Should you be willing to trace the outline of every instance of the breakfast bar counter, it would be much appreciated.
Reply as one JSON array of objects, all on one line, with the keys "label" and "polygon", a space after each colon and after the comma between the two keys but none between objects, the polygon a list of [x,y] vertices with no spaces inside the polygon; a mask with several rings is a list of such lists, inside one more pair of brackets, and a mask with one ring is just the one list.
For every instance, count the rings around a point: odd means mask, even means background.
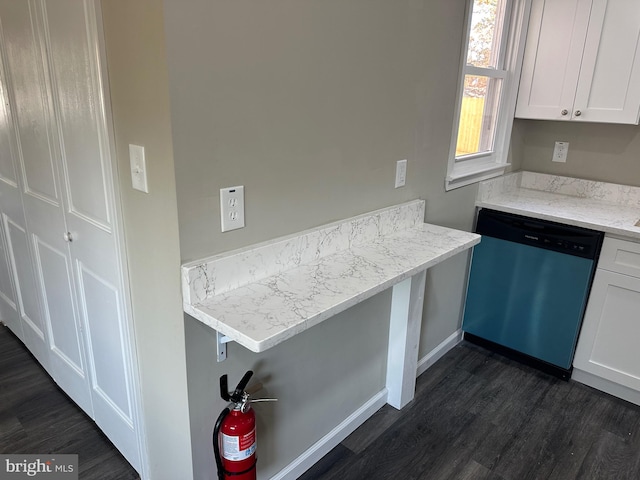
[{"label": "breakfast bar counter", "polygon": [[413,397],[426,269],[477,244],[481,236],[423,222],[425,201],[415,200],[256,245],[185,264],[182,269],[184,311],[231,340],[254,352],[262,352],[389,288],[393,288],[390,325],[387,384],[390,398],[397,397],[391,404],[400,408]]}]

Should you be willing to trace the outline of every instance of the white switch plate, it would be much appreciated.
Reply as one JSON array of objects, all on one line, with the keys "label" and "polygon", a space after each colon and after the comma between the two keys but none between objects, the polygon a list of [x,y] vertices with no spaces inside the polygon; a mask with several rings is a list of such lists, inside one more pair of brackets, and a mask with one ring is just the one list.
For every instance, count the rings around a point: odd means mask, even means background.
[{"label": "white switch plate", "polygon": [[234,186],[236,187],[231,187],[220,189],[221,228],[222,232],[243,228],[245,225],[244,200],[244,186]]},{"label": "white switch plate", "polygon": [[554,162],[558,162],[565,163],[567,159],[567,155],[569,146],[569,142],[555,142],[552,160]]},{"label": "white switch plate", "polygon": [[406,182],[407,166],[407,160],[406,159],[398,161],[397,160],[396,169],[395,184],[395,188],[398,188],[404,186]]},{"label": "white switch plate", "polygon": [[145,193],[149,193],[146,171],[145,152],[144,147],[139,145],[129,144],[130,164],[131,169],[132,187],[137,190],[141,191]]}]

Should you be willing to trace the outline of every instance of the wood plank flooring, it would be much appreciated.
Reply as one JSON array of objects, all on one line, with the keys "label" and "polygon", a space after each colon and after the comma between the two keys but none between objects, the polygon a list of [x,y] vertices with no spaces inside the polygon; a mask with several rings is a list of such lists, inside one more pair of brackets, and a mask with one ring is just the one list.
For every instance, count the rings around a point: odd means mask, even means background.
[{"label": "wood plank flooring", "polygon": [[469,480],[587,479],[640,480],[640,407],[628,403],[575,382],[565,382],[464,341],[418,378],[416,399],[401,412],[386,405],[303,476],[301,480],[386,480],[390,479]]},{"label": "wood plank flooring", "polygon": [[[386,405],[303,476],[301,480],[386,480],[390,479],[469,480],[587,479],[640,480],[640,408],[575,382],[564,382],[463,341],[418,379],[416,399],[402,412]],[[0,453],[78,453],[82,480],[139,479],[138,475],[90,419],[60,390],[7,327],[0,326]]]},{"label": "wood plank flooring", "polygon": [[79,454],[79,478],[83,480],[126,480],[140,479],[137,473],[93,422],[54,382],[18,339],[4,325],[0,324],[0,453],[47,454]]}]

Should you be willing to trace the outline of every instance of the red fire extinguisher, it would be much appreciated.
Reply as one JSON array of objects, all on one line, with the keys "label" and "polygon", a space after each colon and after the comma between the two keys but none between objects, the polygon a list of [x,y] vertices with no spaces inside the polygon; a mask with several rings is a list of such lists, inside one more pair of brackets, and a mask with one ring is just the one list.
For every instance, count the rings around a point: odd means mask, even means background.
[{"label": "red fire extinguisher", "polygon": [[220,388],[221,398],[232,403],[222,411],[215,424],[213,435],[213,447],[218,473],[219,480],[256,480],[256,450],[257,446],[255,414],[249,403],[257,401],[271,401],[275,399],[265,399],[251,400],[245,389],[253,373],[252,371],[247,371],[237,386],[233,393],[228,392],[227,374],[220,377]]}]

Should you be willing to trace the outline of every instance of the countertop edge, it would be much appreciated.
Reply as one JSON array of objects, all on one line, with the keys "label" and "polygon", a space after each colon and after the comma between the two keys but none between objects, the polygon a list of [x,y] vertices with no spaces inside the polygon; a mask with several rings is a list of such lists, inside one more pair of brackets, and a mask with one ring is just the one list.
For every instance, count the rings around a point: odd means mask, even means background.
[{"label": "countertop edge", "polygon": [[569,215],[554,215],[537,211],[538,210],[510,206],[500,203],[494,203],[489,200],[480,200],[475,202],[476,207],[491,209],[507,213],[526,216],[533,218],[555,222],[589,229],[599,231],[627,239],[636,241],[640,240],[640,231],[636,232],[628,229],[619,228],[609,225],[581,220],[575,218]]}]

